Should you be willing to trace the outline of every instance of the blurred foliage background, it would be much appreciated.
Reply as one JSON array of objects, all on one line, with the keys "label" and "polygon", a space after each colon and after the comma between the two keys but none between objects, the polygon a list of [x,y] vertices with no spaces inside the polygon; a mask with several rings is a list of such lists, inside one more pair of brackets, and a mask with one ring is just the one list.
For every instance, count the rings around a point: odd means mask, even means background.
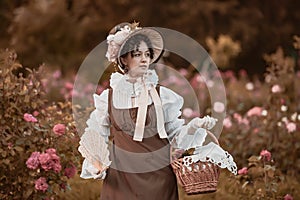
[{"label": "blurred foliage background", "polygon": [[[244,69],[251,74],[256,73],[260,74],[266,70],[262,56],[265,53],[271,53],[280,45],[289,55],[297,56],[297,52],[292,49],[292,36],[300,32],[300,28],[298,24],[300,20],[300,2],[296,0],[276,0],[271,2],[264,0],[260,1],[256,0],[249,1],[235,0],[167,0],[163,1],[155,0],[150,1],[132,0],[118,0],[112,1],[93,0],[0,0],[0,47],[15,49],[24,65],[34,67],[44,62],[62,69],[63,76],[71,70],[76,71],[84,58],[96,45],[105,40],[108,32],[114,25],[126,21],[131,22],[135,20],[140,22],[142,26],[155,26],[173,29],[188,35],[197,41],[213,54],[211,39],[217,40],[222,35],[228,36],[239,43],[241,51],[228,62],[217,65],[223,68]],[[184,61],[173,59],[180,66],[184,66]],[[223,52],[229,51],[224,47]]]}]

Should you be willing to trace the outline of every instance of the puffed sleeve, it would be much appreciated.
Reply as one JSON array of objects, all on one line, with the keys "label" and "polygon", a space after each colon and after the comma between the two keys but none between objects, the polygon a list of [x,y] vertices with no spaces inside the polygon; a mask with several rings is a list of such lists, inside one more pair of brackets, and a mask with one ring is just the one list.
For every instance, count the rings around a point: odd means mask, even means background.
[{"label": "puffed sleeve", "polygon": [[192,148],[196,146],[202,145],[206,137],[206,133],[205,129],[200,128],[190,134],[190,124],[185,125],[185,120],[180,118],[182,113],[181,111],[184,101],[182,97],[173,91],[165,87],[160,86],[160,95],[162,103],[163,110],[165,123],[165,128],[168,135],[169,140],[175,148],[186,149]]},{"label": "puffed sleeve", "polygon": [[163,110],[165,123],[165,128],[168,135],[170,142],[174,137],[174,136],[178,134],[181,130],[185,122],[184,119],[181,119],[181,110],[184,102],[182,97],[168,88],[161,86],[160,89],[160,96],[162,103]]},{"label": "puffed sleeve", "polygon": [[93,96],[94,100],[94,104],[96,109],[90,114],[90,117],[87,121],[88,129],[92,129],[96,131],[102,136],[104,137],[106,142],[108,142],[108,138],[110,134],[110,128],[109,130],[110,124],[108,110],[108,88],[101,93],[101,95],[94,94]]},{"label": "puffed sleeve", "polygon": [[[102,95],[93,94],[95,110],[91,112],[90,116],[86,123],[88,125],[87,126],[83,135],[86,134],[91,131],[95,132],[101,136],[105,139],[106,145],[108,142],[108,138],[110,134],[110,124],[108,110],[108,90],[104,90],[101,94]],[[105,171],[100,177],[98,173],[99,170],[86,159],[84,159],[82,166],[82,171],[80,177],[85,179],[94,178],[100,178],[98,177],[104,178],[105,176]]]}]

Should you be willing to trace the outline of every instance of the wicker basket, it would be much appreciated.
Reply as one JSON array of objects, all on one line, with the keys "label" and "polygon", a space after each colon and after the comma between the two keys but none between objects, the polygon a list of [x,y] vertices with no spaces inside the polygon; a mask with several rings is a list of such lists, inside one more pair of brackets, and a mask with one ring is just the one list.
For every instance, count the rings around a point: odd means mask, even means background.
[{"label": "wicker basket", "polygon": [[[184,190],[188,195],[195,194],[205,193],[209,192],[213,192],[217,190],[217,185],[219,177],[220,171],[218,166],[209,162],[203,162],[199,161],[195,163],[190,164],[187,168],[183,163],[183,158],[179,158],[181,159],[174,160],[171,164],[173,170],[176,175],[178,183],[182,186]],[[218,141],[216,138],[211,132],[207,131],[208,135],[219,145]]]}]

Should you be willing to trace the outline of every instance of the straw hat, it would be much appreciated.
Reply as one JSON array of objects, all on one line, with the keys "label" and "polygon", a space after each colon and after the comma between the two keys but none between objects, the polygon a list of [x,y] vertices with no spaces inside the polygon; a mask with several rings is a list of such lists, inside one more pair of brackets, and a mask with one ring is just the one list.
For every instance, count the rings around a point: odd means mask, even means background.
[{"label": "straw hat", "polygon": [[117,62],[119,67],[122,72],[124,72],[124,66],[122,66],[122,62],[120,60],[122,50],[128,41],[132,38],[139,34],[147,36],[150,40],[153,51],[153,57],[150,62],[150,64],[156,62],[160,57],[163,51],[164,47],[163,39],[161,34],[156,30],[154,28],[146,27],[138,27],[138,23],[133,22],[135,23],[129,24],[131,23],[122,23],[114,27],[110,33],[107,37],[108,48],[106,54],[107,59],[112,62]]}]

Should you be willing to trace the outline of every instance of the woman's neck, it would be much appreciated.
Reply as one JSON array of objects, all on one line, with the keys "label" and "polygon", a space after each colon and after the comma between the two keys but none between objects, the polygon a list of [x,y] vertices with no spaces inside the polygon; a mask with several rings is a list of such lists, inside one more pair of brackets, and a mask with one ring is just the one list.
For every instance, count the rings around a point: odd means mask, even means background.
[{"label": "woman's neck", "polygon": [[128,79],[126,80],[132,83],[134,83],[138,80],[137,79],[141,78],[141,81],[145,80],[144,79],[144,75],[146,74],[141,74],[137,75],[139,74],[134,75],[136,74],[127,73]]}]

